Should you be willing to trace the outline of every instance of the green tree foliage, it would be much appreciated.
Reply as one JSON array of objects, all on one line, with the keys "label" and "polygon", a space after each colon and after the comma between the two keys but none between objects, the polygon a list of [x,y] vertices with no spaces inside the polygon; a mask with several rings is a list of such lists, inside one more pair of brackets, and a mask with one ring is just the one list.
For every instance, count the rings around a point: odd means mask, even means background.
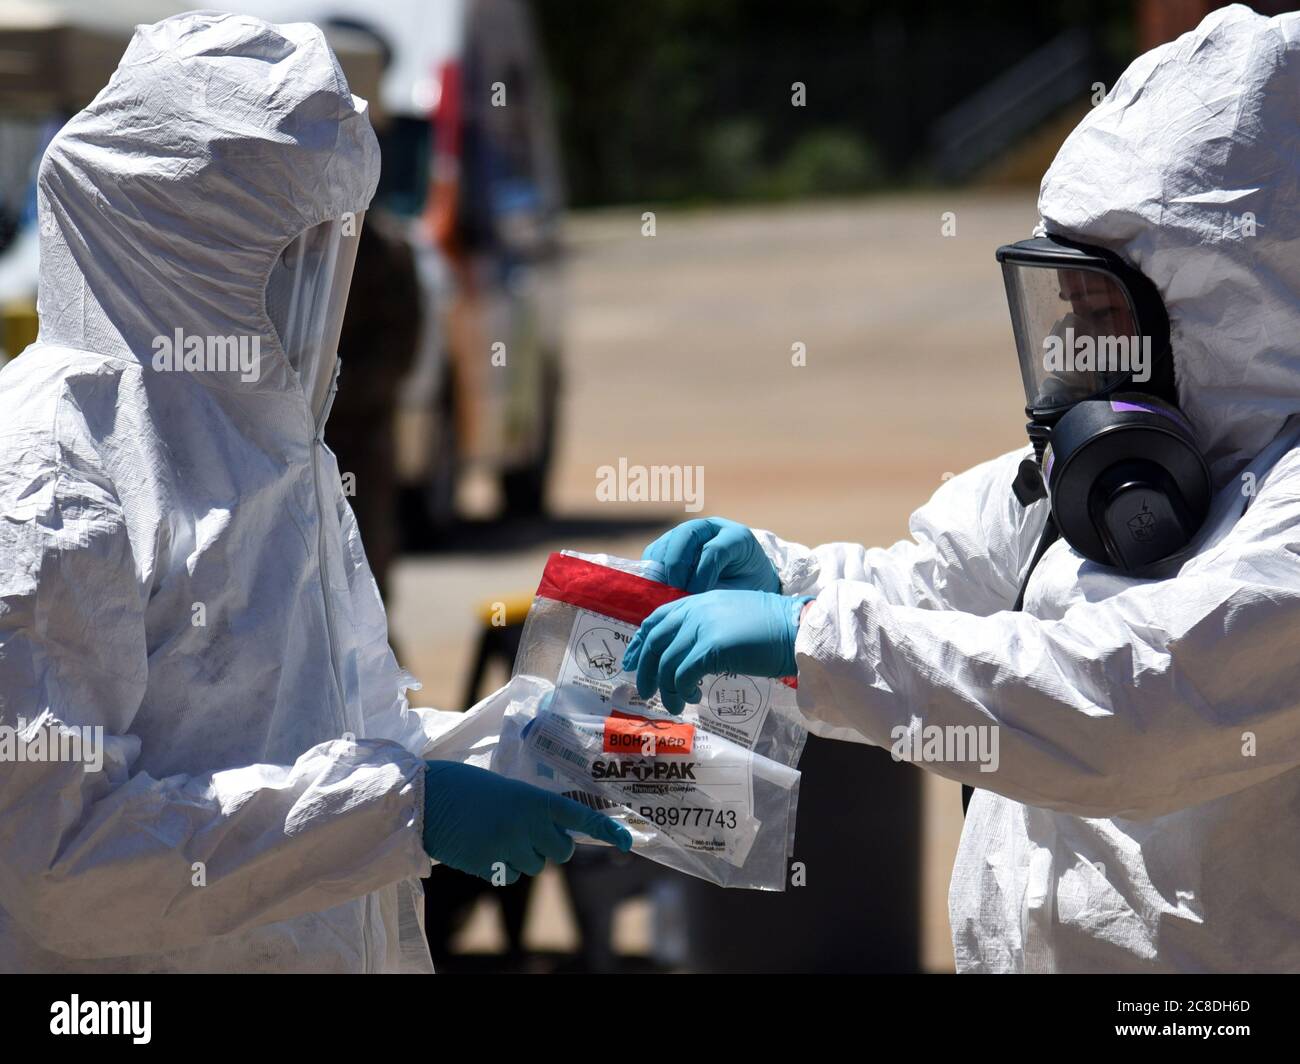
[{"label": "green tree foliage", "polygon": [[[1106,44],[1127,41],[1133,16],[1131,0],[1065,0],[944,3],[910,0],[532,0],[551,76],[571,198],[575,204],[778,197],[854,193],[925,176],[931,127],[938,117],[1067,26],[1087,26]],[[806,107],[790,103],[795,81],[806,85]]]}]

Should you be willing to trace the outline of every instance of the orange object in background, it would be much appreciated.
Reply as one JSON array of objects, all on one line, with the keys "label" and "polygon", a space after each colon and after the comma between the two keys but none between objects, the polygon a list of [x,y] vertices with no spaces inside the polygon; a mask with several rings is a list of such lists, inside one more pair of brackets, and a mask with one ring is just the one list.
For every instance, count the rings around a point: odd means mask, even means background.
[{"label": "orange object in background", "polygon": [[[1138,51],[1143,52],[1174,39],[1183,33],[1196,27],[1208,13],[1229,4],[1210,0],[1140,0],[1136,14],[1138,41]],[[1248,6],[1259,14],[1270,16],[1293,10],[1296,5],[1288,0],[1253,0]]]}]

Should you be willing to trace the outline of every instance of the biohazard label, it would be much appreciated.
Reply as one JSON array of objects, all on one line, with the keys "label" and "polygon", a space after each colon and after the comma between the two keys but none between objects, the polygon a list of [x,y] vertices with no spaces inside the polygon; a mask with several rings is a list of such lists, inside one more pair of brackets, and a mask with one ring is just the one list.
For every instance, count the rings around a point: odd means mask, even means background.
[{"label": "biohazard label", "polygon": [[645,757],[669,755],[688,755],[693,751],[695,728],[692,724],[645,718],[615,710],[604,722],[603,753],[638,754]]}]

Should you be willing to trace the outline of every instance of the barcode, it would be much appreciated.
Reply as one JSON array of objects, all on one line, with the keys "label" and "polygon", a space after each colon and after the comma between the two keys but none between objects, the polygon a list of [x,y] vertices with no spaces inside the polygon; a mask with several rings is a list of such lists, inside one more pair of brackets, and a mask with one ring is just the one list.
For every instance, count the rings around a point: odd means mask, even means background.
[{"label": "barcode", "polygon": [[582,755],[543,734],[536,736],[535,742],[538,748],[556,755],[562,759],[584,770],[588,769],[588,762]]},{"label": "barcode", "polygon": [[601,811],[615,807],[619,804],[597,795],[577,790],[565,792],[563,796],[579,802],[596,811]]}]

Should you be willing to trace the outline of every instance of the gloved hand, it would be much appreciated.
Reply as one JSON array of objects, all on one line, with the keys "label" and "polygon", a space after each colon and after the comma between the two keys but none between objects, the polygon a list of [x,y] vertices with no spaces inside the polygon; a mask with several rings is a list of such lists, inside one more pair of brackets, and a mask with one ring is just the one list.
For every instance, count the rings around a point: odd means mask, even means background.
[{"label": "gloved hand", "polygon": [[649,699],[658,688],[665,709],[674,714],[682,712],[686,702],[696,703],[701,700],[700,680],[707,674],[731,672],[770,677],[793,675],[796,671],[794,647],[802,607],[812,596],[789,597],[767,592],[740,590],[715,590],[668,603],[649,615],[637,631],[624,654],[623,669],[636,671],[636,687],[641,698]]},{"label": "gloved hand", "polygon": [[576,844],[563,828],[585,834],[629,852],[632,845],[631,833],[608,817],[566,797],[468,765],[445,761],[426,761],[423,844],[431,859],[491,881],[497,861],[505,864],[505,883],[515,883],[521,874],[539,874],[548,859],[560,864],[570,859]]},{"label": "gloved hand", "polygon": [[657,561],[667,566],[669,584],[692,593],[721,589],[742,589],[779,593],[781,589],[779,578],[774,566],[747,526],[723,518],[712,517],[684,522],[652,542],[643,553],[643,559]]}]

